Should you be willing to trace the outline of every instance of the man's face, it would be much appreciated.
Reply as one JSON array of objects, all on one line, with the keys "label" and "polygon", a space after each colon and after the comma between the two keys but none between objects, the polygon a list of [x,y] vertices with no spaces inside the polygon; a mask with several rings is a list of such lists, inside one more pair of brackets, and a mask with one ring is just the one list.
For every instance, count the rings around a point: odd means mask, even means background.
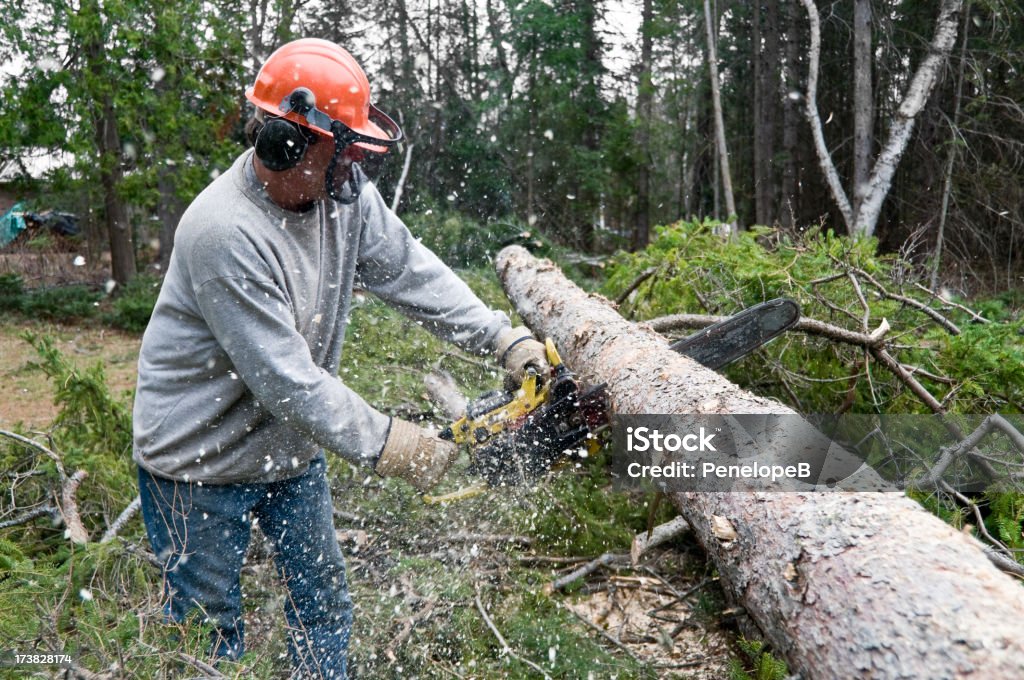
[{"label": "man's face", "polygon": [[306,202],[325,199],[327,195],[325,184],[326,172],[333,154],[334,147],[333,140],[318,134],[316,142],[308,146],[301,162],[294,168],[288,171],[288,189],[297,202]]}]

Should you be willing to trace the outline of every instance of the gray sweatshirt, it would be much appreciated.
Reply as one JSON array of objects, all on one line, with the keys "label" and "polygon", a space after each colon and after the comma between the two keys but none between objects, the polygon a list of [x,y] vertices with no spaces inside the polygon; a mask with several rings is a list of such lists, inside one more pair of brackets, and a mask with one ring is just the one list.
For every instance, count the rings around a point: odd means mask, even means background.
[{"label": "gray sweatshirt", "polygon": [[189,206],[178,227],[170,264],[141,347],[134,411],[134,461],[152,474],[177,480],[222,483],[277,480],[301,474],[323,447],[356,463],[373,464],[384,443],[390,420],[342,383],[337,376],[354,284],[372,292],[438,336],[478,354],[491,352],[498,334],[510,324],[506,314],[488,309],[456,275],[416,239],[384,203],[374,185],[367,183],[354,205],[342,205],[328,199],[304,214],[284,210],[269,200],[252,168],[251,150],[242,154],[228,171],[211,183]]}]

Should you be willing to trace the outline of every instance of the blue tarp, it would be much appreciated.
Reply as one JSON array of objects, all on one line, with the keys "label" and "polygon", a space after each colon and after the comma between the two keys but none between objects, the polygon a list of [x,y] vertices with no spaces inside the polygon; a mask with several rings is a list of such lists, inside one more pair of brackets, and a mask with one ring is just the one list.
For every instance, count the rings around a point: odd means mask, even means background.
[{"label": "blue tarp", "polygon": [[26,229],[26,224],[23,215],[22,203],[15,203],[0,219],[0,248],[4,247],[16,238],[18,234]]}]

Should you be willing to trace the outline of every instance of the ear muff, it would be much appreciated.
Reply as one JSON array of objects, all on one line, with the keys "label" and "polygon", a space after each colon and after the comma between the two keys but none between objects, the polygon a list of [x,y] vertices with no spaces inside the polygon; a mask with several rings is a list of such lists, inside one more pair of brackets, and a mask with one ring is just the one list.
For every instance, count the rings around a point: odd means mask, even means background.
[{"label": "ear muff", "polygon": [[302,159],[308,146],[316,141],[316,133],[307,133],[297,123],[281,118],[272,118],[265,121],[258,132],[254,143],[255,153],[262,163],[271,171],[282,171],[295,167]]}]

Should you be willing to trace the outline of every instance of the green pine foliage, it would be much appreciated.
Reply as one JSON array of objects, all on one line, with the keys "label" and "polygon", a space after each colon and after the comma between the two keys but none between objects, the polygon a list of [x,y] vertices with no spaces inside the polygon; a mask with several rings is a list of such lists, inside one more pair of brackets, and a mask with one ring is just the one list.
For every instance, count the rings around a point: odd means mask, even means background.
[{"label": "green pine foliage", "polygon": [[[1002,300],[990,324],[974,323],[968,313],[935,299],[915,286],[917,274],[911,264],[892,256],[878,255],[873,240],[855,240],[816,230],[795,236],[759,226],[743,232],[729,242],[714,234],[715,221],[681,222],[660,228],[649,249],[615,256],[602,290],[613,298],[647,270],[655,271],[622,305],[623,314],[640,320],[680,313],[731,315],[744,307],[783,295],[798,300],[804,316],[863,333],[863,307],[847,272],[856,269],[869,274],[889,292],[917,300],[954,322],[962,332],[952,335],[919,310],[897,300],[883,298],[864,276],[855,273],[870,310],[866,329],[875,330],[885,318],[892,329],[887,336],[899,361],[946,380],[918,376],[923,385],[952,413],[1020,413],[1024,404],[1024,317]],[[890,373],[870,360],[865,364],[864,349],[791,332],[725,371],[732,380],[761,394],[777,398],[804,413],[834,413],[851,398],[853,413],[929,413],[929,409]]]},{"label": "green pine foliage", "polygon": [[55,320],[73,320],[84,319],[95,316],[103,294],[92,287],[83,285],[75,285],[58,287],[27,289],[21,276],[14,273],[0,275],[0,311],[12,312],[31,318]]},{"label": "green pine foliage", "polygon": [[759,641],[740,638],[738,645],[740,649],[747,658],[746,665],[738,659],[733,659],[730,680],[785,680],[789,675],[787,664],[766,650],[766,645]]},{"label": "green pine foliage", "polygon": [[[919,275],[911,264],[894,256],[877,256],[874,241],[850,239],[814,229],[797,236],[761,227],[742,232],[727,242],[714,233],[717,221],[682,222],[660,228],[652,244],[644,251],[617,255],[608,269],[602,292],[614,297],[648,271],[654,271],[620,306],[624,315],[643,320],[679,313],[730,314],[759,302],[784,295],[798,300],[804,316],[863,333],[863,305],[849,273],[856,278],[870,310],[866,328],[873,331],[885,319],[890,325],[889,350],[902,364],[924,369],[918,380],[937,398],[965,434],[971,432],[988,413],[1020,414],[1024,405],[1024,317],[1020,297],[1009,294],[972,304],[991,322],[979,323],[966,311],[936,299],[916,285]],[[860,348],[791,332],[725,370],[731,380],[759,394],[771,396],[805,414],[832,414],[848,408],[854,414],[926,414],[932,411],[897,378]],[[1012,549],[1021,545],[1024,520],[1020,493],[994,489],[976,499],[989,532]],[[976,522],[972,512],[945,495],[915,491],[910,494],[932,512],[958,527]],[[961,331],[955,336],[917,308],[902,301],[886,298],[866,279],[865,272],[887,290],[926,305],[954,323]],[[934,439],[933,452],[950,443],[944,430],[921,434]],[[985,445],[996,451],[1011,450],[995,434]],[[926,472],[921,466],[909,473]]]},{"label": "green pine foliage", "polygon": [[105,321],[111,325],[130,332],[140,333],[144,331],[149,321],[159,293],[161,281],[156,277],[145,275],[139,275],[131,280],[124,289],[111,302],[109,311],[104,316]]}]

